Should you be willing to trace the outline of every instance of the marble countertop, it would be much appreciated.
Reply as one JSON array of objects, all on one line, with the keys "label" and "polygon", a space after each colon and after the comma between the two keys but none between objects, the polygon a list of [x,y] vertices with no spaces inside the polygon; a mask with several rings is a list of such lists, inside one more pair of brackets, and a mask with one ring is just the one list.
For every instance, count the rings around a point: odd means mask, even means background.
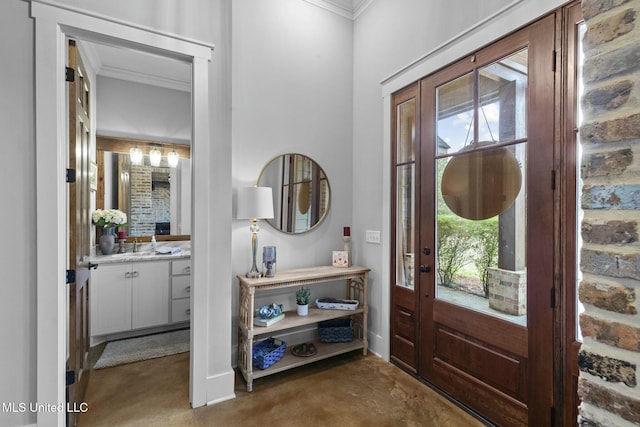
[{"label": "marble countertop", "polygon": [[114,253],[110,255],[103,255],[99,253],[92,254],[90,258],[91,262],[97,264],[138,262],[147,261],[174,260],[186,259],[190,258],[191,253],[190,248],[190,242],[167,242],[158,244],[158,248],[162,247],[167,248],[180,248],[180,252],[173,254],[158,254],[151,250],[150,243],[139,245],[139,252],[132,252],[130,247],[126,253]]}]

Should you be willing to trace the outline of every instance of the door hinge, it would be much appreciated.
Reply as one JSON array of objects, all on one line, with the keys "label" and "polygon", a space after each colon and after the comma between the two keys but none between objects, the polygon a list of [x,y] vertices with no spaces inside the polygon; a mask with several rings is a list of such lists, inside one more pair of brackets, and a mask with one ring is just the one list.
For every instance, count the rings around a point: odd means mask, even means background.
[{"label": "door hinge", "polygon": [[66,270],[66,284],[70,284],[75,283],[76,279],[75,280],[76,273],[75,275],[75,270],[71,269],[70,270]]},{"label": "door hinge", "polygon": [[66,67],[65,70],[65,81],[68,82],[74,82],[75,80],[75,72],[73,68],[71,67]]},{"label": "door hinge", "polygon": [[75,371],[73,370],[67,370],[66,373],[66,385],[69,386],[75,383]]},{"label": "door hinge", "polygon": [[556,189],[556,173],[555,169],[551,171],[551,188],[554,192]]},{"label": "door hinge", "polygon": [[556,71],[557,61],[557,53],[554,49],[552,52],[552,71],[554,72]]},{"label": "door hinge", "polygon": [[70,168],[66,169],[66,182],[69,183],[75,183],[76,181],[76,170],[74,169],[68,169]]},{"label": "door hinge", "polygon": [[555,308],[556,304],[556,298],[555,289],[553,286],[550,291],[550,306],[553,310]]},{"label": "door hinge", "polygon": [[553,405],[550,409],[550,419],[551,423],[550,424],[551,426],[555,426],[555,408]]}]

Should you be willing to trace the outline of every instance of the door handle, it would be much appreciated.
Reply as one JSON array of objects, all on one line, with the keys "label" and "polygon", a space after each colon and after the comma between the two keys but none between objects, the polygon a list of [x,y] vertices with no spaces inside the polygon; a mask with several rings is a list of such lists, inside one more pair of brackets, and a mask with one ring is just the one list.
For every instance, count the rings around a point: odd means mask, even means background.
[{"label": "door handle", "polygon": [[93,269],[97,269],[98,268],[98,264],[96,264],[89,262],[88,264],[88,268],[89,270]]},{"label": "door handle", "polygon": [[431,251],[430,248],[426,247],[425,246],[422,250],[423,254],[426,255],[430,255]]},{"label": "door handle", "polygon": [[423,273],[427,273],[431,271],[431,266],[422,264],[424,265],[420,265],[419,270]]}]

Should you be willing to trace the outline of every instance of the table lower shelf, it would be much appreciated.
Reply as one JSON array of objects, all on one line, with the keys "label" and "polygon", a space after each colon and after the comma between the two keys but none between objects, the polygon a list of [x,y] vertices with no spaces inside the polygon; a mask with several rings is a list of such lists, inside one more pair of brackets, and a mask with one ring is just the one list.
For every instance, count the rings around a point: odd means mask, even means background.
[{"label": "table lower shelf", "polygon": [[364,348],[364,340],[354,338],[354,341],[343,343],[324,343],[317,341],[312,341],[317,350],[316,354],[311,356],[301,357],[292,355],[289,344],[283,357],[273,365],[266,369],[253,368],[253,377],[254,379],[263,377],[290,369],[308,364],[313,362],[356,350]]}]

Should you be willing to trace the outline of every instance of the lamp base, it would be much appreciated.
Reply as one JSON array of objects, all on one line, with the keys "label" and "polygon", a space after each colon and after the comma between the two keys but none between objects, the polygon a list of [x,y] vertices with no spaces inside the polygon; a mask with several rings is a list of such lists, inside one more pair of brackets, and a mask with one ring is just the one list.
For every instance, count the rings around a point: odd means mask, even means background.
[{"label": "lamp base", "polygon": [[255,271],[252,270],[252,271],[246,273],[246,277],[249,278],[258,278],[262,277],[262,274],[258,271],[257,270]]}]

